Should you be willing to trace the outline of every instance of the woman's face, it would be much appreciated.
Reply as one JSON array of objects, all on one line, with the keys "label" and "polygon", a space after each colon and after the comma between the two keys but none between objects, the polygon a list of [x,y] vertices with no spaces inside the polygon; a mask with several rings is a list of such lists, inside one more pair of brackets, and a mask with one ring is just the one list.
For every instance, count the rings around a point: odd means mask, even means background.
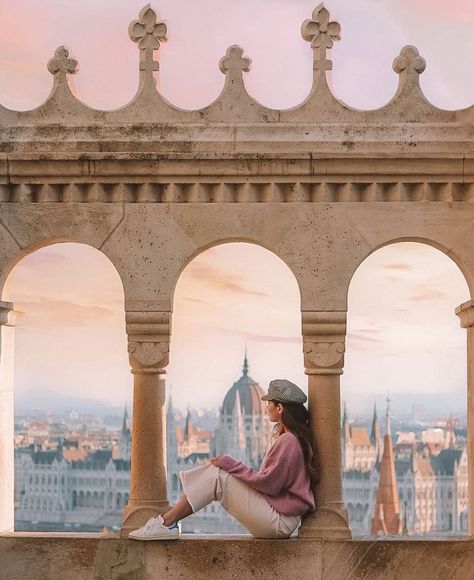
[{"label": "woman's face", "polygon": [[279,403],[277,404],[276,405],[274,401],[268,401],[267,404],[267,414],[271,422],[279,422],[283,410],[283,406]]}]

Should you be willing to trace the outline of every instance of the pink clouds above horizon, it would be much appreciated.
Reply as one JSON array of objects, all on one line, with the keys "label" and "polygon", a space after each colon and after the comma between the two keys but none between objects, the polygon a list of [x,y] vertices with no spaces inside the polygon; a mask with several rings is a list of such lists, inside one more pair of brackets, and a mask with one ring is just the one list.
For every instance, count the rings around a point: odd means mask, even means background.
[{"label": "pink clouds above horizon", "polygon": [[[252,376],[263,385],[276,376],[287,377],[305,387],[301,339],[300,298],[296,281],[287,266],[278,258],[263,248],[244,243],[233,243],[215,247],[197,256],[184,270],[176,287],[172,325],[171,360],[167,380],[176,406],[218,406],[228,388],[240,375],[244,349],[248,349]],[[462,393],[466,386],[465,333],[454,313],[454,308],[469,298],[467,284],[454,262],[437,250],[423,244],[399,243],[384,248],[369,256],[355,273],[349,291],[347,350],[345,372],[342,378],[342,394],[354,410],[370,396],[391,393]],[[30,254],[15,267],[9,278],[7,299],[23,312],[17,331],[16,389],[20,395],[37,390],[96,398],[119,406],[131,398],[132,382],[127,359],[122,286],[117,273],[107,258],[95,249],[77,244],[56,244]]]}]

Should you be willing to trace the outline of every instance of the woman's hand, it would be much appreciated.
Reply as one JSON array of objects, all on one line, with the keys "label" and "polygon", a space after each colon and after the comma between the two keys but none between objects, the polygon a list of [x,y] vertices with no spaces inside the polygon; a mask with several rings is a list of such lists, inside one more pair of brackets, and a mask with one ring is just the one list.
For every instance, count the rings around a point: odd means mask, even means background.
[{"label": "woman's hand", "polygon": [[210,464],[215,465],[216,465],[216,463],[224,456],[220,455],[215,457],[210,460]]}]

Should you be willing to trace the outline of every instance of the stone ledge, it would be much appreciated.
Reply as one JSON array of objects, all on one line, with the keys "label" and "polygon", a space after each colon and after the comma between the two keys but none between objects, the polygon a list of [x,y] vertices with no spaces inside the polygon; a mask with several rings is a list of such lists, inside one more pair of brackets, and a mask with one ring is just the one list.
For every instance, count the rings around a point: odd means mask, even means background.
[{"label": "stone ledge", "polygon": [[204,580],[209,579],[298,578],[321,580],[440,580],[446,578],[453,580],[465,580],[474,577],[474,538],[448,540],[360,540],[333,542],[302,540],[257,540],[247,536],[196,536],[184,534],[178,542],[140,542],[118,539],[115,534],[13,533],[0,536],[0,558],[2,562],[2,578],[13,580],[148,580],[155,578]]}]

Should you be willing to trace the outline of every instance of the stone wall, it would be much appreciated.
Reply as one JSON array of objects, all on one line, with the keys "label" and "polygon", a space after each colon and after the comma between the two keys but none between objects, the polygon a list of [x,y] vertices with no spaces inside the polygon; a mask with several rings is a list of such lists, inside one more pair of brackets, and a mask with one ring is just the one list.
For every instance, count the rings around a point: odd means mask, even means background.
[{"label": "stone wall", "polygon": [[32,534],[28,536],[15,535],[0,537],[0,558],[2,562],[2,577],[6,580],[148,580],[165,578],[171,580],[227,580],[239,578],[239,580],[304,578],[308,580],[448,580],[468,580],[474,576],[474,540],[430,541],[371,541],[325,542],[296,539],[275,541],[248,539],[244,537],[226,536],[209,538],[186,536],[176,542],[141,542],[89,535],[76,536]]}]

